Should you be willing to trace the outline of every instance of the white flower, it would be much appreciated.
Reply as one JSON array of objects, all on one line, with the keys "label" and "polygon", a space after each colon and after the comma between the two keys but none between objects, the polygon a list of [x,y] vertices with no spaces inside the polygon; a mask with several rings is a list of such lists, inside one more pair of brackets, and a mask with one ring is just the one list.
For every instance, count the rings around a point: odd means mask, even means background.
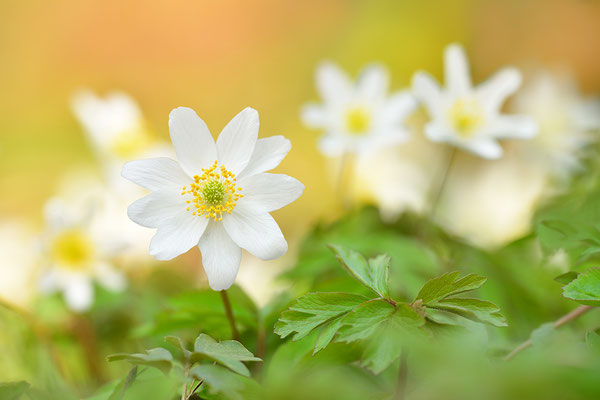
[{"label": "white flower", "polygon": [[365,153],[379,147],[406,142],[411,134],[404,125],[404,119],[416,109],[416,102],[408,91],[397,92],[388,96],[389,79],[386,70],[381,66],[370,66],[363,71],[355,84],[350,79],[341,69],[332,63],[326,62],[318,67],[316,75],[316,85],[323,102],[321,105],[308,104],[302,109],[301,118],[308,127],[325,130],[319,142],[319,149],[326,155],[335,156],[348,152]]},{"label": "white flower", "polygon": [[0,254],[2,254],[2,263],[0,263],[0,298],[5,301],[15,304],[22,307],[28,307],[36,293],[36,258],[34,240],[35,236],[31,230],[24,222],[15,220],[5,220],[0,223]]},{"label": "white flower", "polygon": [[122,290],[125,285],[125,277],[113,267],[111,260],[121,249],[124,244],[106,232],[106,225],[100,220],[98,211],[101,207],[101,193],[82,191],[78,197],[70,199],[58,198],[49,199],[45,207],[46,230],[42,238],[42,246],[43,262],[46,267],[40,283],[43,291],[48,292],[59,291],[63,293],[67,306],[71,309],[78,312],[87,310],[92,303],[94,296],[94,280],[110,290]]},{"label": "white flower", "polygon": [[153,192],[130,205],[128,215],[137,224],[158,229],[150,244],[150,254],[161,260],[169,260],[198,245],[203,257],[203,264],[210,286],[214,290],[228,289],[234,281],[240,264],[241,248],[264,260],[277,259],[287,251],[287,244],[279,227],[269,213],[290,203],[300,196],[304,187],[299,181],[286,175],[265,173],[279,164],[291,147],[290,141],[281,136],[258,139],[259,120],[257,111],[248,107],[238,114],[223,130],[215,143],[205,123],[192,109],[180,107],[171,112],[169,119],[170,136],[179,162],[166,158],[155,158],[129,162],[122,168],[124,177]]},{"label": "white flower", "polygon": [[501,157],[503,153],[502,147],[498,144],[497,139],[532,139],[538,130],[533,118],[520,115],[504,115],[500,113],[502,105],[506,98],[517,90],[521,82],[521,76],[518,70],[511,68],[502,69],[488,80],[476,87],[471,84],[468,62],[461,46],[453,44],[445,49],[445,80],[446,88],[441,88],[433,77],[424,72],[417,72],[413,79],[413,93],[425,106],[431,118],[425,129],[426,136],[431,140],[437,142],[446,142],[488,159],[496,159]]},{"label": "white flower", "polygon": [[545,164],[552,174],[563,178],[567,177],[571,172],[580,168],[579,157],[586,145],[597,139],[594,131],[600,129],[600,101],[596,99],[589,99],[582,96],[573,77],[565,73],[552,73],[548,71],[542,71],[514,98],[513,109],[517,112],[523,112],[535,118],[540,125],[540,132],[534,140],[524,143],[520,146],[526,158],[531,161],[537,160]]},{"label": "white flower", "polygon": [[81,90],[73,95],[71,104],[73,112],[83,127],[85,132],[96,151],[103,157],[114,158],[126,160],[139,155],[142,150],[148,146],[150,140],[142,118],[142,114],[136,102],[125,93],[116,91],[109,93],[103,98],[97,96],[89,90]]}]

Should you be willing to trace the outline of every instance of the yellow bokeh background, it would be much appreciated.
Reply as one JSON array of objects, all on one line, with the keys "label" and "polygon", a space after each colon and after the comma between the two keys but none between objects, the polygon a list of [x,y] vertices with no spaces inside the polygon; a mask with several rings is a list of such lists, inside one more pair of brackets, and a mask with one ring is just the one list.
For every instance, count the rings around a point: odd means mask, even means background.
[{"label": "yellow bokeh background", "polygon": [[600,1],[571,0],[485,1],[281,1],[271,0],[210,2],[171,0],[141,1],[94,0],[86,1],[32,1],[4,1],[0,6],[0,189],[0,217],[24,217],[40,220],[42,203],[52,195],[61,176],[67,171],[96,165],[93,154],[68,105],[73,91],[86,86],[102,95],[112,89],[124,90],[139,102],[149,127],[158,139],[168,139],[167,123],[169,111],[176,106],[190,106],[206,121],[214,136],[239,111],[249,105],[259,110],[261,121],[260,137],[282,134],[290,138],[294,147],[277,171],[299,178],[307,187],[301,199],[275,214],[286,235],[298,236],[314,219],[331,216],[338,207],[324,157],[316,149],[318,134],[301,126],[298,109],[308,100],[317,100],[314,84],[314,70],[319,61],[331,59],[353,74],[372,61],[384,62],[391,72],[393,90],[407,87],[415,70],[425,69],[440,77],[443,46],[456,41],[464,44],[471,58],[474,78],[479,81],[504,64],[562,66],[572,70],[586,92],[600,91]]}]

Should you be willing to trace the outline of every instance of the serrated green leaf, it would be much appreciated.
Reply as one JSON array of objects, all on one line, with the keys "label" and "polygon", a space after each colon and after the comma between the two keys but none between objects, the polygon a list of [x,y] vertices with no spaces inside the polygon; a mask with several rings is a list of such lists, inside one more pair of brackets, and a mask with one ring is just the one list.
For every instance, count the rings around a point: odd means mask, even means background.
[{"label": "serrated green leaf", "polygon": [[438,301],[430,307],[440,309],[454,313],[477,322],[487,323],[496,326],[508,326],[504,317],[499,313],[501,308],[490,302],[478,299],[470,298],[449,298]]},{"label": "serrated green leaf", "polygon": [[29,389],[30,385],[28,382],[22,381],[12,382],[0,383],[0,399],[5,400],[17,400]]},{"label": "serrated green leaf", "polygon": [[310,293],[297,299],[295,303],[290,307],[290,310],[282,313],[279,320],[275,326],[275,333],[284,338],[293,333],[295,333],[292,340],[296,341],[301,339],[307,335],[313,330],[319,326],[350,311],[354,308],[369,299],[360,295],[345,293],[334,293]]},{"label": "serrated green leaf", "polygon": [[565,284],[569,283],[578,277],[579,273],[574,271],[570,271],[568,272],[560,275],[554,278],[555,281]]},{"label": "serrated green leaf", "polygon": [[414,332],[416,327],[422,326],[425,322],[408,304],[403,303],[399,303],[395,306],[382,299],[374,299],[366,302],[357,307],[342,319],[342,325],[338,331],[337,342],[352,342],[357,340],[369,338],[380,328],[382,324],[392,324],[397,334],[408,331]]},{"label": "serrated green leaf", "polygon": [[592,268],[582,273],[574,280],[567,285],[563,287],[563,296],[570,299],[586,305],[595,306],[600,306],[600,268],[596,267],[597,268]]},{"label": "serrated green leaf", "polygon": [[190,360],[193,363],[208,358],[215,361],[237,373],[246,376],[250,375],[249,371],[242,361],[263,361],[256,357],[240,343],[234,340],[230,340],[219,342],[205,334],[200,334],[197,338],[194,345],[194,352],[191,353]]},{"label": "serrated green leaf", "polygon": [[203,381],[208,388],[209,393],[214,394],[222,394],[225,398],[233,400],[243,400],[242,392],[245,386],[245,378],[233,373],[227,369],[216,365],[200,365],[193,367],[190,371],[190,376],[200,381]]},{"label": "serrated green leaf", "polygon": [[342,318],[336,318],[325,326],[323,330],[319,335],[315,343],[314,349],[312,354],[314,355],[327,346],[332,340],[342,324]]},{"label": "serrated green leaf", "polygon": [[483,285],[488,278],[474,274],[467,275],[460,279],[457,279],[461,272],[456,271],[447,273],[439,277],[432,279],[425,284],[416,297],[415,300],[422,299],[424,304],[428,305],[444,298],[477,289]]},{"label": "serrated green leaf", "polygon": [[329,248],[333,251],[339,261],[346,270],[356,279],[361,283],[372,290],[380,297],[389,299],[389,287],[388,283],[390,259],[387,255],[381,255],[367,261],[360,253],[350,250],[338,245],[328,244]]},{"label": "serrated green leaf", "polygon": [[143,365],[156,368],[160,370],[165,374],[168,374],[173,365],[173,358],[171,353],[167,350],[163,348],[156,348],[147,350],[145,354],[141,353],[130,354],[124,353],[120,353],[107,356],[107,361],[111,362],[115,361],[124,360],[136,365]]}]

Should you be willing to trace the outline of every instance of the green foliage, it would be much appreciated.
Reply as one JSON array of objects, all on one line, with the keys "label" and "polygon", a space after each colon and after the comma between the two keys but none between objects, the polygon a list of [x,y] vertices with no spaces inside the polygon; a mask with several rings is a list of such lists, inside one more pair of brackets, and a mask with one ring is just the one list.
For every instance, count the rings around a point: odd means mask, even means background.
[{"label": "green foliage", "polygon": [[563,296],[582,304],[594,306],[600,306],[600,268],[592,268],[581,274],[563,288]]},{"label": "green foliage", "polygon": [[[180,374],[184,374],[184,383],[190,377],[200,380],[211,394],[221,394],[230,399],[241,399],[239,392],[248,383],[239,378],[251,376],[249,370],[242,362],[262,360],[256,357],[239,342],[230,340],[220,342],[203,333],[196,338],[193,350],[188,350],[180,338],[173,336],[166,337],[165,341],[178,349],[179,353],[174,355],[166,349],[162,348],[151,349],[144,354],[128,354],[122,353],[109,356],[107,361],[114,361],[125,360],[133,364],[157,368],[167,375],[175,366]],[[114,389],[109,399],[119,399],[128,388],[136,381],[137,370],[135,367]],[[202,362],[217,363],[228,369],[215,365],[202,364]]]},{"label": "green foliage", "polygon": [[354,279],[370,289],[377,297],[373,298],[351,293],[309,293],[297,299],[288,310],[283,312],[275,328],[275,333],[284,338],[294,333],[292,341],[300,340],[320,328],[320,332],[314,342],[313,355],[326,347],[332,342],[349,343],[357,341],[365,342],[360,364],[378,375],[400,357],[404,342],[412,337],[421,337],[429,335],[431,331],[425,329],[427,307],[448,312],[479,322],[500,326],[506,325],[498,307],[492,303],[477,299],[452,297],[481,287],[487,279],[472,273],[458,280],[459,272],[449,273],[429,281],[422,287],[413,303],[397,302],[389,297],[388,274],[390,258],[384,255],[373,258],[367,261],[361,254],[338,245],[329,245],[330,249],[335,253],[340,263]]},{"label": "green foliage", "polygon": [[145,353],[138,353],[134,354],[120,353],[111,355],[107,357],[108,362],[124,360],[129,362],[134,365],[148,366],[156,368],[167,374],[169,373],[173,365],[173,356],[169,351],[163,348],[155,348],[146,351]]},{"label": "green foliage", "polygon": [[0,399],[5,400],[16,400],[20,398],[30,388],[30,384],[24,381],[17,381],[19,382],[14,382],[0,383]]},{"label": "green foliage", "polygon": [[426,308],[431,308],[446,311],[477,322],[485,323],[497,326],[507,326],[505,319],[500,313],[500,308],[491,302],[472,298],[452,297],[481,287],[486,282],[487,278],[475,274],[471,274],[459,279],[460,272],[451,272],[429,281],[425,284],[417,296],[414,302],[421,301]]}]

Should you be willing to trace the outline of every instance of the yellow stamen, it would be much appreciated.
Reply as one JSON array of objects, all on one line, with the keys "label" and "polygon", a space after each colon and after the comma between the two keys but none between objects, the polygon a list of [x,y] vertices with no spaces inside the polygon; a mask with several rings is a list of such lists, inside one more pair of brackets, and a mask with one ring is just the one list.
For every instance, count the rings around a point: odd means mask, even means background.
[{"label": "yellow stamen", "polygon": [[448,117],[452,126],[459,135],[464,138],[468,138],[472,136],[478,128],[482,127],[484,120],[484,112],[479,102],[472,99],[457,99],[448,111]]},{"label": "yellow stamen", "polygon": [[[236,176],[221,165],[219,169],[216,160],[211,167],[206,169],[202,169],[202,176],[194,175],[194,181],[189,185],[189,189],[184,185],[182,195],[191,195],[194,197],[190,200],[186,200],[186,203],[192,203],[194,210],[191,214],[200,216],[203,215],[207,218],[212,218],[216,221],[221,221],[224,213],[231,214],[237,202],[243,195],[238,192],[242,189],[236,186]],[[191,209],[187,208],[188,212]]]},{"label": "yellow stamen", "polygon": [[357,135],[363,134],[370,128],[371,122],[371,116],[368,110],[363,107],[355,107],[350,109],[346,112],[345,117],[346,129],[350,134]]},{"label": "yellow stamen", "polygon": [[89,265],[93,255],[94,249],[92,241],[84,232],[79,229],[71,229],[62,232],[57,235],[53,241],[51,247],[51,254],[54,260],[61,265],[70,269],[77,270],[85,269]]}]

